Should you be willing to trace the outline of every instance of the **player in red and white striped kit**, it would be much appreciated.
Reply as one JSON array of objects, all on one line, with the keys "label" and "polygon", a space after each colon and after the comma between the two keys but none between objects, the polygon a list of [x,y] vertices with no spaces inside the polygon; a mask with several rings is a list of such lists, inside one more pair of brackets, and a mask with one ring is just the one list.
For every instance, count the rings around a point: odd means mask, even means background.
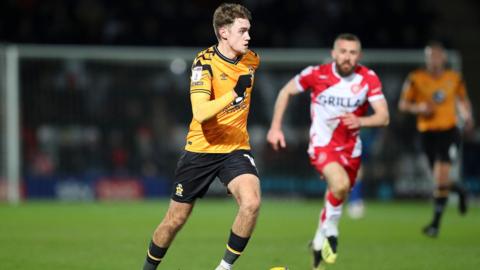
[{"label": "player in red and white striped kit", "polygon": [[[319,225],[312,243],[314,258],[313,269],[319,269],[322,260],[328,263],[334,263],[337,256],[338,230],[338,223],[342,213],[342,205],[355,181],[360,165],[360,159],[362,147],[359,132],[360,128],[386,126],[389,122],[388,106],[384,97],[380,80],[374,72],[366,67],[358,64],[361,54],[361,42],[354,34],[341,34],[335,40],[331,55],[334,61],[329,63],[305,68],[302,72],[290,80],[279,92],[276,102],[271,126],[266,139],[276,151],[287,146],[282,129],[282,119],[288,104],[290,97],[309,90],[311,99],[310,109],[311,117],[310,140],[308,150],[311,163],[326,180],[328,187],[325,197],[325,205],[320,215]],[[373,108],[373,114],[365,116],[369,105]]]}]

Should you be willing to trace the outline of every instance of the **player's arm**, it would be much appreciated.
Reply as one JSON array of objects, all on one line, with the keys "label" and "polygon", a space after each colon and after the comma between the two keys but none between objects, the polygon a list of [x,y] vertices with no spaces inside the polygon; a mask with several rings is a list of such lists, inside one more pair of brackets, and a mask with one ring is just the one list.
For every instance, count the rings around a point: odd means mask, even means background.
[{"label": "player's arm", "polygon": [[387,126],[390,120],[387,102],[386,102],[385,98],[381,98],[374,101],[370,102],[374,112],[368,116],[358,117],[352,113],[348,113],[342,116],[341,119],[344,125],[345,125],[350,129],[357,129],[363,127],[376,127]]},{"label": "player's arm", "polygon": [[191,98],[193,118],[200,123],[202,123],[210,119],[216,115],[220,112],[232,102],[235,98],[239,97],[243,97],[245,92],[246,88],[251,87],[251,74],[245,75],[240,75],[236,85],[233,89],[222,96],[213,100],[210,100],[210,91],[201,91],[197,90],[195,93],[191,93]]},{"label": "player's arm", "polygon": [[462,81],[459,86],[457,92],[458,97],[457,102],[457,107],[460,115],[464,122],[464,127],[466,131],[470,131],[473,130],[474,125],[474,121],[472,113],[472,108],[470,100],[466,91],[464,83]]},{"label": "player's arm", "polygon": [[429,116],[433,113],[434,107],[433,103],[423,102],[414,102],[415,92],[415,87],[410,75],[405,82],[403,88],[401,96],[399,101],[398,106],[399,111],[413,114],[418,115]]},{"label": "player's arm", "polygon": [[434,107],[432,103],[424,102],[419,102],[419,103],[411,101],[404,99],[400,99],[398,107],[400,111],[418,115],[428,116],[432,114],[434,109]]},{"label": "player's arm", "polygon": [[280,145],[281,148],[285,148],[286,144],[284,136],[282,129],[282,123],[283,117],[288,105],[290,97],[301,92],[296,88],[295,78],[292,78],[287,84],[283,86],[278,95],[275,103],[273,115],[271,125],[267,135],[267,139],[268,143],[272,146],[274,150],[278,150]]},{"label": "player's arm", "polygon": [[467,96],[458,100],[458,106],[459,112],[462,118],[465,122],[465,127],[468,129],[473,128],[474,121],[473,120],[472,110],[471,103],[468,97]]},{"label": "player's arm", "polygon": [[191,99],[193,118],[200,123],[202,123],[212,118],[232,102],[236,97],[236,93],[232,90],[225,94],[219,98],[210,101],[210,94],[204,93],[191,93]]},{"label": "player's arm", "polygon": [[390,123],[390,118],[388,109],[388,105],[385,98],[383,98],[370,102],[370,104],[374,112],[371,116],[360,117],[359,122],[360,120],[360,126],[363,127],[377,127],[386,126]]}]

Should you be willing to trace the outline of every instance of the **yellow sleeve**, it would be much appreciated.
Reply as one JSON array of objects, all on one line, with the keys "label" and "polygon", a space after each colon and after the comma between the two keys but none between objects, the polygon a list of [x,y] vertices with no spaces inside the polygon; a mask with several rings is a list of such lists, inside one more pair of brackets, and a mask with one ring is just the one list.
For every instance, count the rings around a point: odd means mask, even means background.
[{"label": "yellow sleeve", "polygon": [[233,90],[228,92],[222,96],[214,100],[210,100],[210,95],[205,93],[191,93],[191,99],[193,118],[200,123],[202,123],[207,120],[213,117],[220,112],[226,107],[235,99],[235,95]]},{"label": "yellow sleeve", "polygon": [[212,72],[209,64],[204,64],[199,61],[195,61],[192,67],[190,83],[190,94],[199,93],[204,93],[210,95],[212,86],[211,82],[212,80]]},{"label": "yellow sleeve", "polygon": [[410,74],[404,83],[401,95],[401,100],[410,101],[410,102],[415,101],[416,95],[415,85],[414,83],[413,74]]},{"label": "yellow sleeve", "polygon": [[190,96],[192,107],[193,118],[200,123],[201,123],[213,117],[221,111],[233,101],[235,97],[233,90],[218,98],[211,100],[212,86],[212,71],[210,65],[207,63],[203,63],[200,61],[196,61],[192,67],[192,71],[190,87]]}]

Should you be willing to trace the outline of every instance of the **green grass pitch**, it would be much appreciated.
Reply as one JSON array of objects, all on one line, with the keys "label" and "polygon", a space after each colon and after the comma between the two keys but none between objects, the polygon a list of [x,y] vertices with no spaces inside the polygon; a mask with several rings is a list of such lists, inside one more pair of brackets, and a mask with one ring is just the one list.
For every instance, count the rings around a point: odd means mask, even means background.
[{"label": "green grass pitch", "polygon": [[[167,200],[140,202],[94,203],[27,202],[15,207],[0,203],[0,270],[40,269],[45,270],[100,270],[141,269],[149,239],[154,228],[161,219],[168,204]],[[466,270],[480,269],[480,210],[478,206],[470,208],[468,215],[464,217],[459,216],[454,205],[450,205],[445,215],[442,231],[438,239],[429,239],[420,234],[420,229],[428,220],[432,211],[429,202],[368,202],[365,219],[353,220],[344,215],[340,225],[339,256],[336,264],[327,268],[334,270],[370,269],[401,270],[423,269],[448,270],[459,269]],[[318,200],[279,200],[265,199],[255,233],[245,252],[235,266],[235,270],[267,270],[274,266],[288,266],[290,270],[311,270],[307,244],[313,235],[322,201]],[[198,201],[190,220],[180,233],[159,268],[171,270],[213,270],[223,255],[226,239],[237,207],[231,199],[220,200],[204,199]]]}]

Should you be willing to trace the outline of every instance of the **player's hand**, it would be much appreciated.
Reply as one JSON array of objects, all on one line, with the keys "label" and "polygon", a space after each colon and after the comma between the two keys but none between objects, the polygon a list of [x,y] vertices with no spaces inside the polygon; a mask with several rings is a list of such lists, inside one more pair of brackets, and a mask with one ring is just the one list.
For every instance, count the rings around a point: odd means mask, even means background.
[{"label": "player's hand", "polygon": [[474,130],[474,126],[475,126],[473,117],[470,115],[466,117],[464,117],[464,130],[465,134],[469,135],[470,137],[473,134]]},{"label": "player's hand", "polygon": [[244,97],[244,94],[247,88],[252,86],[252,75],[250,74],[245,74],[239,76],[237,83],[234,88],[234,90],[236,93],[238,97]]},{"label": "player's hand", "polygon": [[359,117],[352,113],[348,113],[341,116],[340,119],[343,125],[344,125],[349,129],[359,129],[361,126],[360,118]]},{"label": "player's hand", "polygon": [[283,132],[279,129],[270,129],[268,132],[267,137],[267,141],[272,147],[275,151],[277,151],[281,148],[285,148],[286,146],[285,138]]},{"label": "player's hand", "polygon": [[420,115],[425,117],[429,117],[433,115],[434,107],[435,106],[431,103],[427,102],[422,102],[417,104],[415,109],[416,113]]}]

